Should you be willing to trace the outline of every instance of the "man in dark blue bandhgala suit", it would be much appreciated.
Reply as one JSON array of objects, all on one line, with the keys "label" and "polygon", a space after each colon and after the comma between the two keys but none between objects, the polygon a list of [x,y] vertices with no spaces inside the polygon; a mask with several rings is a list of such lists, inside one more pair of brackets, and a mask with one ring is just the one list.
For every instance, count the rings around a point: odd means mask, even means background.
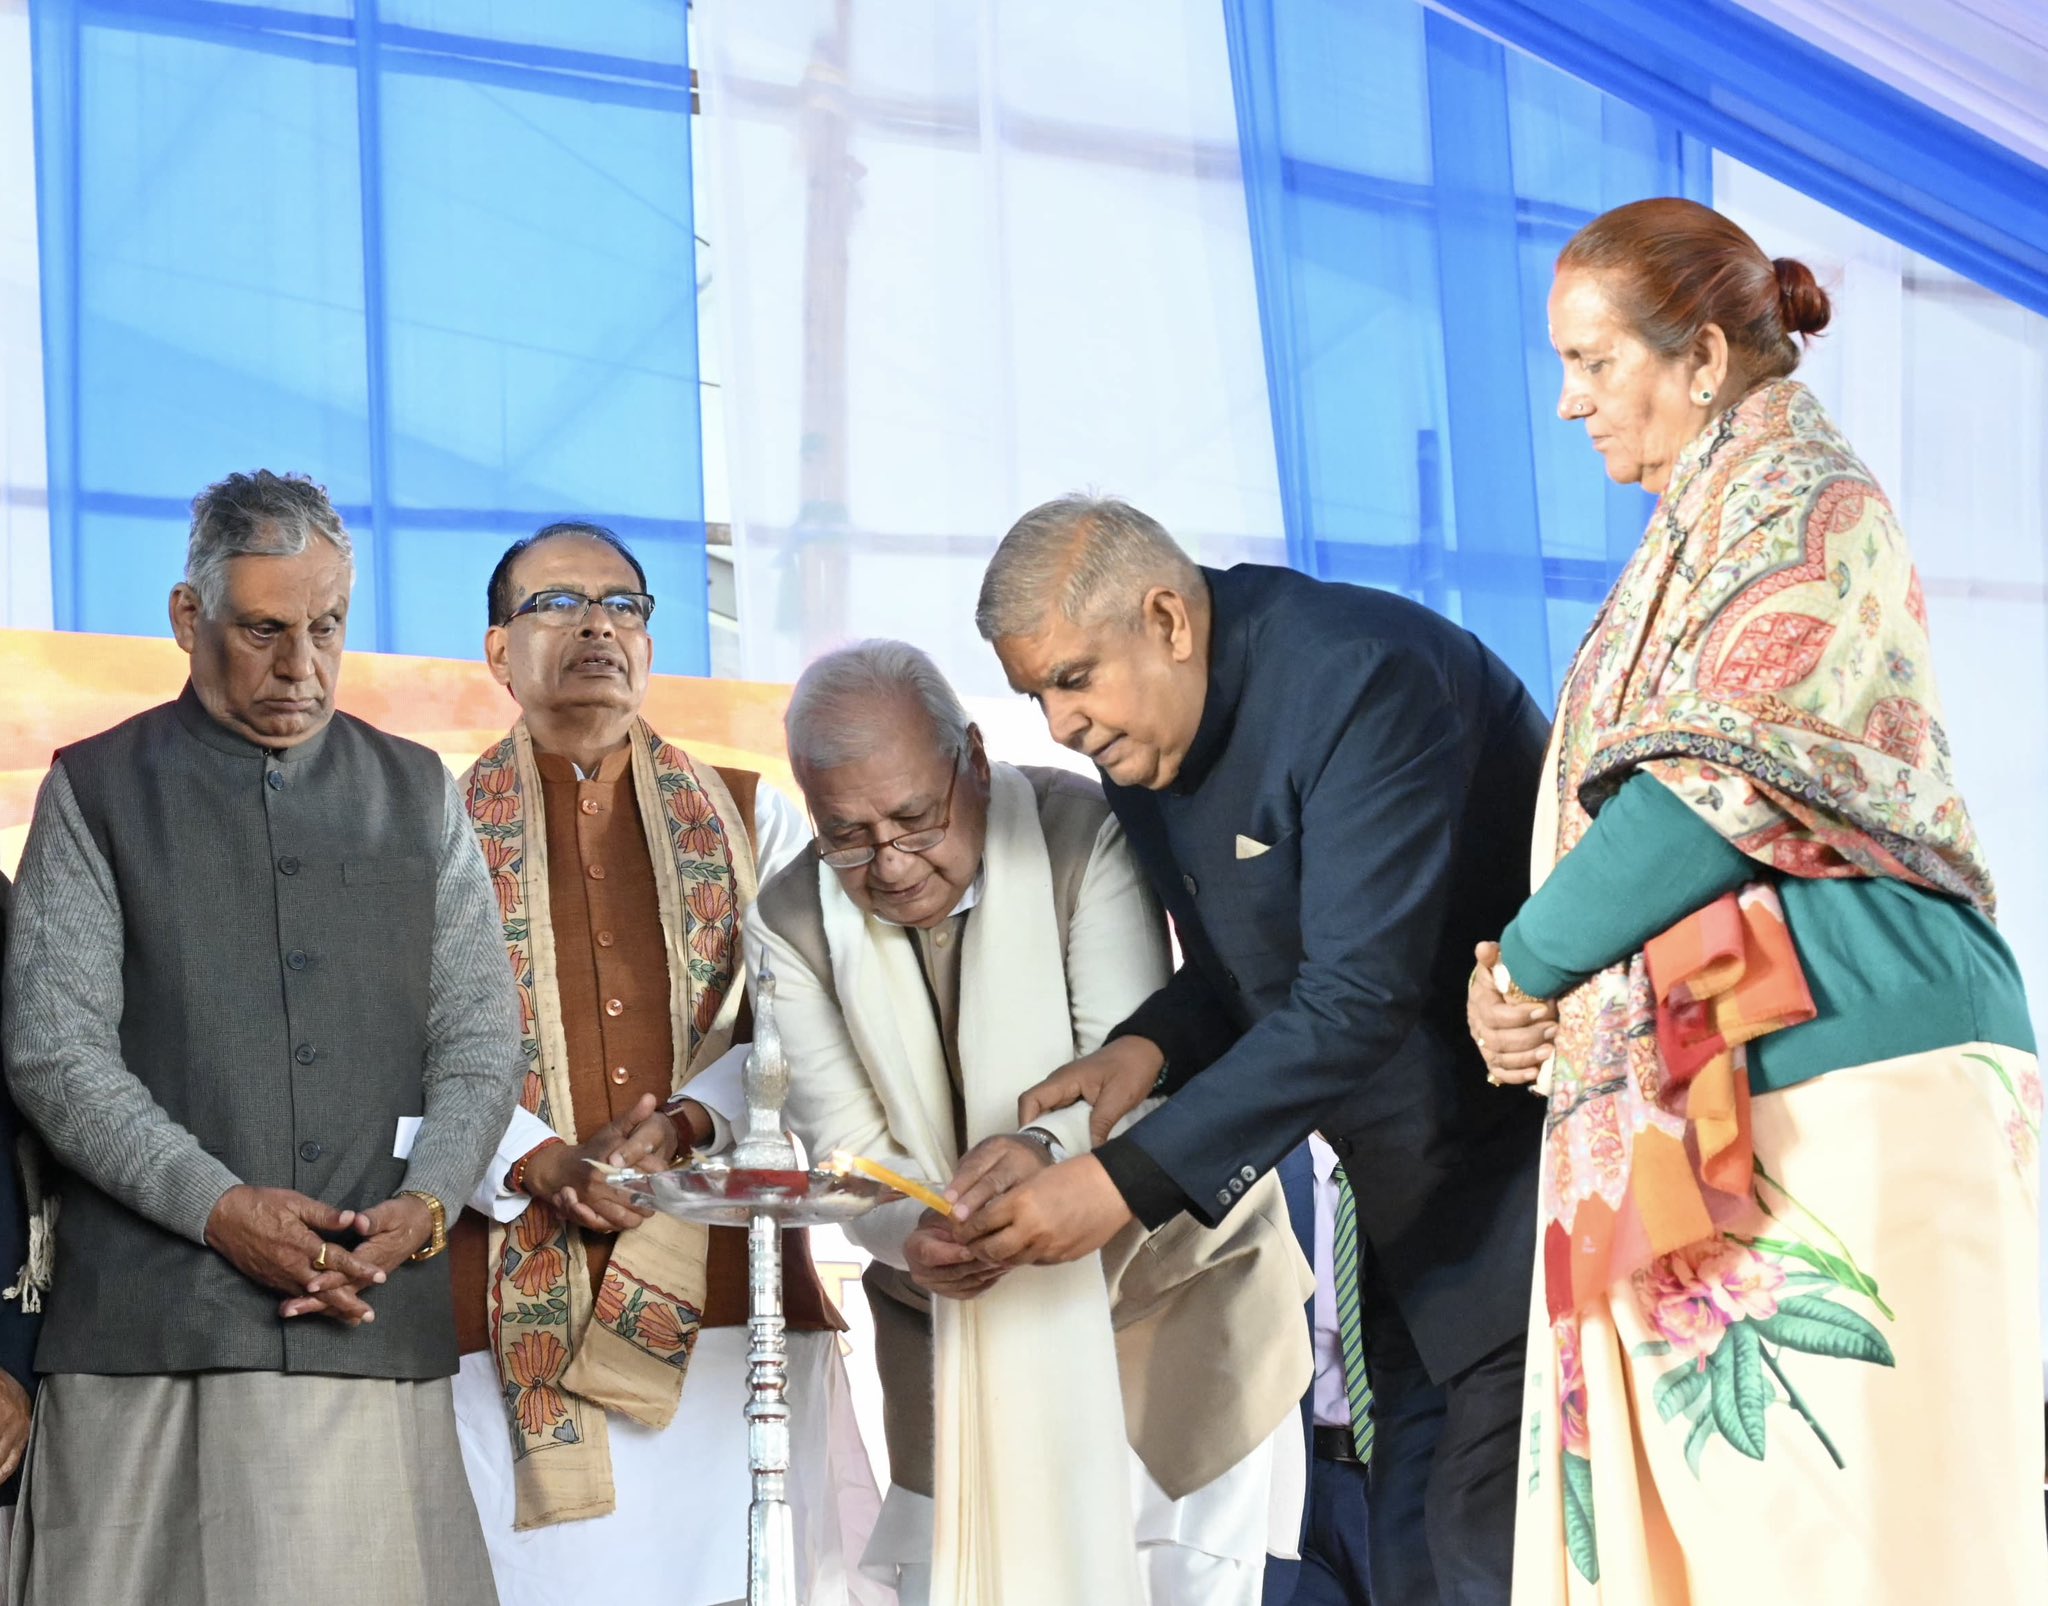
[{"label": "man in dark blue bandhgala suit", "polygon": [[[1012,1185],[957,1230],[1007,1264],[1068,1260],[1098,1247],[1133,1217],[1155,1226],[1184,1210],[1212,1223],[1314,1128],[1337,1150],[1357,1203],[1364,1335],[1379,1434],[1371,1477],[1373,1579],[1379,1602],[1507,1602],[1541,1106],[1519,1089],[1492,1086],[1464,1023],[1474,944],[1503,929],[1527,894],[1530,834],[1548,722],[1513,673],[1468,632],[1399,597],[1248,564],[1225,572],[1198,570],[1155,522],[1121,502],[1069,497],[1028,513],[1004,540],[984,579],[977,621],[1015,687],[1040,702],[1054,738],[1095,760],[1113,809],[1177,929],[1186,962],[1100,1049],[1034,1089],[1024,1113],[1087,1097],[1100,1133],[1157,1087],[1170,1097],[1125,1134]],[[1415,1407],[1439,1387],[1441,1410]]]}]

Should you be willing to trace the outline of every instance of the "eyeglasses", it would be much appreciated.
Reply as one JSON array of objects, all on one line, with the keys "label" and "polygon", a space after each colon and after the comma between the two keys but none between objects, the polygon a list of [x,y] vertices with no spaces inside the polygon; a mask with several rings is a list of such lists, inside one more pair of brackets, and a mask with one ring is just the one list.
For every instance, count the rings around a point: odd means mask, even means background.
[{"label": "eyeglasses", "polygon": [[506,623],[529,614],[544,624],[564,628],[579,628],[593,607],[604,609],[605,616],[615,629],[629,631],[645,629],[654,609],[656,598],[645,592],[618,591],[593,598],[578,592],[564,589],[545,589],[535,593],[507,616]]},{"label": "eyeglasses", "polygon": [[873,861],[883,849],[893,849],[904,854],[921,854],[929,852],[943,842],[950,826],[950,807],[956,790],[961,766],[959,754],[955,759],[952,777],[942,805],[942,818],[939,826],[906,833],[883,842],[838,848],[831,847],[822,836],[814,839],[813,846],[819,858],[829,867],[841,870],[864,866]]}]

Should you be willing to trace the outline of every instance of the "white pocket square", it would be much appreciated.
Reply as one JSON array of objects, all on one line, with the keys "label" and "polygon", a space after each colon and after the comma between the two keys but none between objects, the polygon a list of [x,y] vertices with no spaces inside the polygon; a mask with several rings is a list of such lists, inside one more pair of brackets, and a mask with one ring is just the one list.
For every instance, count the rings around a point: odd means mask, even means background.
[{"label": "white pocket square", "polygon": [[1235,839],[1235,856],[1239,861],[1258,857],[1270,851],[1271,844],[1261,843],[1243,834],[1236,834]]}]

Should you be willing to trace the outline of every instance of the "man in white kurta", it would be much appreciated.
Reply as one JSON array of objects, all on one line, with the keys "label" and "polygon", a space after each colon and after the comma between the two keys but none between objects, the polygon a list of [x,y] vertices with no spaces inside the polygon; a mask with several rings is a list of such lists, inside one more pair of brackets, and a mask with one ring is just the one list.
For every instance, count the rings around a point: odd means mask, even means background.
[{"label": "man in white kurta", "polygon": [[[1253,1606],[1270,1544],[1290,1550],[1297,1530],[1302,1461],[1296,1404],[1310,1372],[1303,1303],[1310,1285],[1276,1185],[1255,1186],[1223,1228],[1133,1232],[1073,1266],[1004,1272],[959,1247],[943,1219],[908,1200],[882,1207],[849,1229],[878,1261],[865,1280],[875,1318],[894,1482],[865,1565],[897,1583],[904,1602],[957,1606],[1086,1601],[1089,1606]],[[1164,924],[1093,781],[991,763],[948,685],[921,652],[878,641],[820,659],[799,682],[786,720],[791,756],[817,832],[817,856],[767,879],[746,940],[777,977],[778,1019],[792,1065],[790,1122],[815,1155],[848,1150],[943,1187],[970,1150],[1000,1178],[1023,1176],[1088,1143],[1087,1109],[1074,1107],[1018,1132],[1016,1098],[1049,1068],[1092,1045],[1169,972]]]},{"label": "man in white kurta", "polygon": [[[660,1167],[684,1147],[721,1147],[739,1110],[744,967],[735,931],[762,868],[778,866],[804,845],[799,814],[754,774],[703,764],[654,735],[639,716],[651,658],[651,606],[637,562],[607,531],[555,526],[508,552],[492,582],[487,662],[521,705],[522,721],[469,772],[464,797],[494,886],[522,1005],[529,1071],[521,1105],[452,1242],[462,1359],[454,1394],[462,1448],[503,1606],[658,1600],[666,1606],[720,1606],[747,1593],[746,1346],[743,1237],[640,1212],[588,1170],[592,1158]],[[878,1501],[852,1414],[831,1311],[799,1233],[786,1253],[794,1440],[791,1483],[806,1601],[829,1606],[878,1598],[841,1558],[860,1547]]]}]

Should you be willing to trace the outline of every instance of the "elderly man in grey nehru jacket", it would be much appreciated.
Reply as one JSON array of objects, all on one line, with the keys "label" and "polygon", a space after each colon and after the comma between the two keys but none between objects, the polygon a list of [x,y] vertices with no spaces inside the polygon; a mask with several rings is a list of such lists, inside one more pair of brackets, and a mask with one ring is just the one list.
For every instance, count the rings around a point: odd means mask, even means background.
[{"label": "elderly man in grey nehru jacket", "polygon": [[[1074,1264],[1008,1272],[960,1246],[950,1220],[907,1199],[880,1208],[849,1229],[877,1259],[864,1278],[874,1318],[893,1486],[865,1564],[896,1584],[905,1605],[1257,1606],[1269,1542],[1292,1553],[1304,1465],[1296,1406],[1311,1370],[1303,1304],[1311,1284],[1276,1185],[1267,1181],[1214,1231],[1184,1219],[1156,1234],[1134,1227]],[[780,1027],[793,1067],[788,1117],[815,1155],[843,1149],[952,1190],[958,1215],[1089,1144],[1089,1109],[1078,1104],[1019,1131],[1018,1094],[1101,1036],[1167,977],[1168,947],[1160,913],[1093,779],[993,762],[940,671],[916,648],[884,640],[846,649],[815,662],[796,685],[786,720],[790,757],[819,834],[814,851],[769,878],[745,933],[753,966],[773,965]]]},{"label": "elderly man in grey nehru jacket", "polygon": [[11,1573],[17,1606],[490,1606],[497,1598],[456,1440],[449,1379],[458,1364],[443,1227],[475,1186],[507,1120],[522,1076],[516,998],[485,869],[452,781],[435,754],[334,710],[353,572],[349,539],[324,493],[307,479],[235,474],[195,499],[186,579],[171,592],[170,617],[191,676],[178,699],[60,751],[38,799],[21,870],[5,965],[7,1080],[62,1169],[53,1276],[46,1298],[38,1399]]}]

